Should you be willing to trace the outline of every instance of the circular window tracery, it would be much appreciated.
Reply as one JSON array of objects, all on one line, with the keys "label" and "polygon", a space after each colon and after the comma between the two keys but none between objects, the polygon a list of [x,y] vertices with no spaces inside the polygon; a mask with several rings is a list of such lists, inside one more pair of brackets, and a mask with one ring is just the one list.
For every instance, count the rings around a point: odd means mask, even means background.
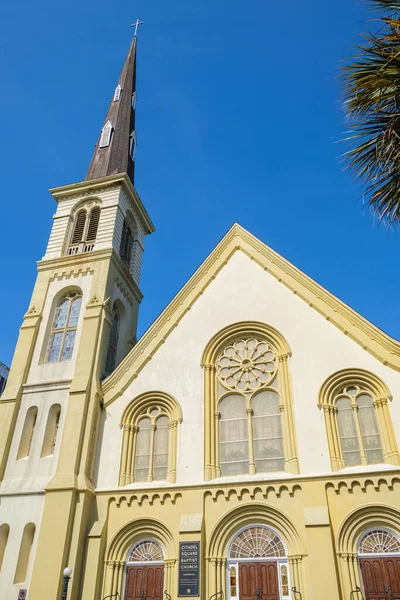
[{"label": "circular window tracery", "polygon": [[128,556],[128,562],[160,562],[164,560],[164,556],[163,551],[160,545],[156,542],[152,540],[147,540],[139,543],[133,547]]},{"label": "circular window tracery", "polygon": [[230,559],[268,558],[279,557],[286,557],[285,549],[279,536],[269,528],[260,526],[252,526],[239,534],[232,543],[230,550]]},{"label": "circular window tracery", "polygon": [[254,338],[243,340],[239,340],[226,347],[219,356],[216,362],[216,370],[218,378],[225,387],[243,392],[251,392],[271,383],[277,373],[277,357],[273,348],[267,342],[258,340]]},{"label": "circular window tracery", "polygon": [[359,554],[377,554],[396,553],[400,553],[400,542],[395,535],[388,531],[382,530],[374,530],[367,533],[361,540],[359,548]]}]

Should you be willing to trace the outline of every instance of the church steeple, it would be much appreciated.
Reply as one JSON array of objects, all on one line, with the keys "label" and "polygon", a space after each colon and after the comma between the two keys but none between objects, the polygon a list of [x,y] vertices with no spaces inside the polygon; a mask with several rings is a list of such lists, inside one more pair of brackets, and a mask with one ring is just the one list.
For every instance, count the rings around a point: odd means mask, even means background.
[{"label": "church steeple", "polygon": [[86,176],[85,180],[92,180],[119,173],[127,173],[130,179],[134,184],[134,159],[136,143],[135,120],[136,85],[136,47],[137,43],[136,28],[135,33],[115,90]]}]

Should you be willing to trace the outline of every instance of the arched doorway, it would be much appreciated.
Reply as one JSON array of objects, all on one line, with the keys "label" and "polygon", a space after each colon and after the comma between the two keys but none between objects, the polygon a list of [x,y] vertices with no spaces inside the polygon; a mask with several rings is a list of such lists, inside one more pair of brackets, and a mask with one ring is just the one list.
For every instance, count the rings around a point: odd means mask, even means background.
[{"label": "arched doorway", "polygon": [[251,525],[237,532],[229,545],[227,565],[227,597],[231,600],[285,600],[290,598],[289,568],[286,549],[279,535],[272,529],[263,525]]},{"label": "arched doorway", "polygon": [[400,599],[400,541],[396,535],[389,530],[381,528],[370,530],[362,534],[359,543],[358,552],[363,585],[364,589],[365,600],[396,600]]},{"label": "arched doorway", "polygon": [[148,539],[137,542],[131,547],[127,555],[124,596],[124,600],[163,600],[164,580],[164,553],[160,544],[156,540]]}]

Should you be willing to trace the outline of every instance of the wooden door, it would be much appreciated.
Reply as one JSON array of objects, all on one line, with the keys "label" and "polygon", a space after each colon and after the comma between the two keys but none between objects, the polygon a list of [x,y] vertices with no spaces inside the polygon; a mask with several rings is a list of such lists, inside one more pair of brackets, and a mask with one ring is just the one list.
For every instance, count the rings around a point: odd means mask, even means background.
[{"label": "wooden door", "polygon": [[400,600],[400,556],[392,558],[364,558],[360,560],[364,588],[366,596],[366,600]]},{"label": "wooden door", "polygon": [[271,600],[279,600],[279,588],[277,566],[276,562],[248,562],[239,564],[239,586],[240,600]]},{"label": "wooden door", "polygon": [[163,600],[164,565],[147,565],[145,566],[128,566],[127,569],[125,591],[125,600]]}]

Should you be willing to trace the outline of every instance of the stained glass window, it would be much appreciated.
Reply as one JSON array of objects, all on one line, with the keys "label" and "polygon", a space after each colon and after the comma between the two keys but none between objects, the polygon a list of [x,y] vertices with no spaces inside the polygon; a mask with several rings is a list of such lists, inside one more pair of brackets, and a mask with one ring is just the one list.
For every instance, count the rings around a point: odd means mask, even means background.
[{"label": "stained glass window", "polygon": [[62,300],[57,308],[50,337],[47,358],[47,362],[56,362],[70,360],[72,356],[75,340],[78,321],[82,300],[82,298],[76,294],[70,294]]},{"label": "stained glass window", "polygon": [[382,530],[375,530],[366,534],[361,540],[359,550],[359,554],[375,554],[396,553],[400,553],[400,541],[390,532]]},{"label": "stained glass window", "polygon": [[169,418],[159,410],[160,409],[154,406],[147,410],[144,417],[139,420],[136,436],[135,446],[134,481],[153,481],[166,480],[168,475],[169,443]]},{"label": "stained glass window", "polygon": [[163,551],[160,545],[156,542],[152,540],[147,541],[143,541],[138,544],[133,548],[129,554],[128,558],[128,562],[161,562],[164,558]]},{"label": "stained glass window", "polygon": [[382,444],[372,397],[358,386],[348,386],[342,392],[336,403],[339,434],[345,466],[351,466],[380,463],[384,461]]},{"label": "stained glass window", "polygon": [[258,526],[253,526],[243,531],[236,537],[231,546],[230,553],[230,559],[237,559],[260,558],[285,557],[285,550],[282,542],[278,535],[273,531],[266,527]]}]

